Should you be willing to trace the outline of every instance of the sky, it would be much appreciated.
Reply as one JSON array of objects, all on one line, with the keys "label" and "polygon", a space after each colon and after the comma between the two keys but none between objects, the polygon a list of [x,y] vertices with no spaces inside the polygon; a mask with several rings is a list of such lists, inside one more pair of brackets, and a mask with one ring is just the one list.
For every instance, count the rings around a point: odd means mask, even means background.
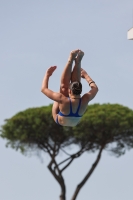
[{"label": "sky", "polygon": [[[132,91],[133,83],[133,40],[127,40],[127,31],[133,27],[133,0],[94,0],[75,0],[71,1],[59,0],[54,1],[38,0],[27,0],[22,1],[18,0],[0,0],[0,25],[1,29],[0,34],[0,125],[4,125],[4,119],[8,119],[20,111],[34,107],[40,107],[44,105],[48,105],[53,102],[40,92],[43,77],[47,68],[53,65],[57,65],[57,68],[53,75],[50,79],[49,88],[55,91],[59,91],[60,77],[71,50],[80,49],[84,51],[85,55],[82,61],[82,68],[84,68],[96,83],[100,91],[90,104],[99,103],[117,103],[133,109],[133,95]],[[48,170],[47,166],[50,160],[47,154],[43,154],[43,162],[35,156],[29,157],[24,156],[10,148],[5,148],[6,140],[0,139],[0,186],[1,190],[0,197],[3,200],[42,200],[46,199],[51,200],[59,199],[60,192],[60,188]],[[110,155],[106,152],[103,152],[102,158],[98,166],[88,181],[78,195],[77,200],[85,200],[89,199],[94,200],[119,200],[133,200],[132,188],[133,182],[133,150],[131,150],[119,158]],[[97,153],[91,154],[85,153],[82,157],[78,158],[64,173],[65,180],[67,188],[67,199],[70,199],[77,185],[86,174],[96,157]],[[83,93],[89,90],[88,84],[83,79]],[[77,149],[73,146],[69,151],[71,153]],[[63,160],[64,156],[62,153],[58,159]]]}]

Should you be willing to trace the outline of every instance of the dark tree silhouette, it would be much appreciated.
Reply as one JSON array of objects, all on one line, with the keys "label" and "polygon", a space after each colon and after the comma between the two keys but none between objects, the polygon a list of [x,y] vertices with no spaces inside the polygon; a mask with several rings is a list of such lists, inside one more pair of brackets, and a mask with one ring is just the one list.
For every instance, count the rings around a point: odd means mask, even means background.
[{"label": "dark tree silhouette", "polygon": [[[124,154],[127,149],[131,149],[133,146],[133,111],[128,108],[118,104],[95,104],[89,106],[81,121],[79,125],[73,128],[69,127],[63,127],[58,125],[53,121],[51,113],[51,106],[52,105],[38,108],[31,108],[17,114],[9,119],[5,120],[5,124],[1,128],[1,137],[7,140],[7,144],[6,145],[20,151],[24,154],[31,152],[37,152],[41,150],[49,154],[51,159],[49,165],[48,163],[48,168],[56,180],[59,184],[61,188],[60,200],[66,200],[66,188],[63,175],[63,171],[77,158],[81,156],[85,152],[92,152],[99,151],[95,161],[81,182],[77,186],[71,199],[71,200],[75,200],[79,192],[91,175],[99,162],[103,149],[112,152],[116,156],[120,156]],[[79,149],[76,153],[70,155],[66,152],[66,148],[72,144],[78,145]],[[56,159],[60,151],[63,151],[68,157],[58,164]]]}]

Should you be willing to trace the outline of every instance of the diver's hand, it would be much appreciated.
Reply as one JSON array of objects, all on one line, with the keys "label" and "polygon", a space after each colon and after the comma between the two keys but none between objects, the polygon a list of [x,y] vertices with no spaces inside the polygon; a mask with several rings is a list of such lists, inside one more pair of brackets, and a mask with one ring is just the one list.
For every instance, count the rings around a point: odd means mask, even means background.
[{"label": "diver's hand", "polygon": [[87,73],[82,67],[81,69],[81,77],[83,78],[87,78],[85,77],[89,75]]},{"label": "diver's hand", "polygon": [[51,67],[47,69],[46,73],[47,74],[45,75],[50,77],[53,73],[57,67],[58,66],[51,66]]}]

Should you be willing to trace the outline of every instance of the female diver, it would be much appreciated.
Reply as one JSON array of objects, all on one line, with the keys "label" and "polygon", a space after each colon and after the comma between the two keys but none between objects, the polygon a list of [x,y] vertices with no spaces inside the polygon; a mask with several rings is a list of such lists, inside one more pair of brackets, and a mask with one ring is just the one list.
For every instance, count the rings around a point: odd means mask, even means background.
[{"label": "female diver", "polygon": [[[64,126],[70,126],[72,127],[77,125],[85,112],[87,108],[89,101],[90,101],[94,98],[98,91],[98,87],[85,70],[81,68],[81,61],[85,53],[78,49],[71,52],[68,59],[67,63],[64,69],[61,77],[60,90],[58,93],[51,90],[48,87],[49,78],[53,73],[57,67],[56,66],[52,66],[48,68],[45,74],[42,84],[41,92],[54,101],[52,109],[52,114],[54,119],[57,124]],[[82,86],[81,82],[81,77],[85,79],[88,83],[91,88],[89,92],[84,94],[81,98]],[[75,65],[72,72],[72,67],[73,61],[75,61]]]}]

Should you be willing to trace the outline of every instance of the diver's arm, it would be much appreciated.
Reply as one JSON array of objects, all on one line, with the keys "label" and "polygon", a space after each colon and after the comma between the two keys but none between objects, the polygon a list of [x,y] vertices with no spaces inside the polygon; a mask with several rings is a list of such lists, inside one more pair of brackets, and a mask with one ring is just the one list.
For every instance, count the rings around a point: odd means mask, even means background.
[{"label": "diver's arm", "polygon": [[48,89],[49,75],[45,74],[44,78],[43,79],[41,90],[42,93],[44,93],[45,89]]},{"label": "diver's arm", "polygon": [[88,82],[90,87],[91,87],[91,89],[87,94],[86,96],[88,96],[88,100],[91,101],[96,95],[98,91],[98,88],[94,81],[91,79],[89,75],[85,77],[86,81]]},{"label": "diver's arm", "polygon": [[88,74],[85,70],[81,69],[81,77],[84,78],[85,78],[85,79],[88,83],[91,88],[91,90],[87,93],[84,95],[87,100],[90,101],[95,97],[98,91],[98,87],[97,86],[93,80]]},{"label": "diver's arm", "polygon": [[60,103],[61,103],[62,95],[61,93],[54,92],[48,88],[49,77],[51,76],[53,72],[56,68],[55,66],[53,67],[51,67],[47,70],[43,79],[41,90],[41,92],[51,99]]}]

